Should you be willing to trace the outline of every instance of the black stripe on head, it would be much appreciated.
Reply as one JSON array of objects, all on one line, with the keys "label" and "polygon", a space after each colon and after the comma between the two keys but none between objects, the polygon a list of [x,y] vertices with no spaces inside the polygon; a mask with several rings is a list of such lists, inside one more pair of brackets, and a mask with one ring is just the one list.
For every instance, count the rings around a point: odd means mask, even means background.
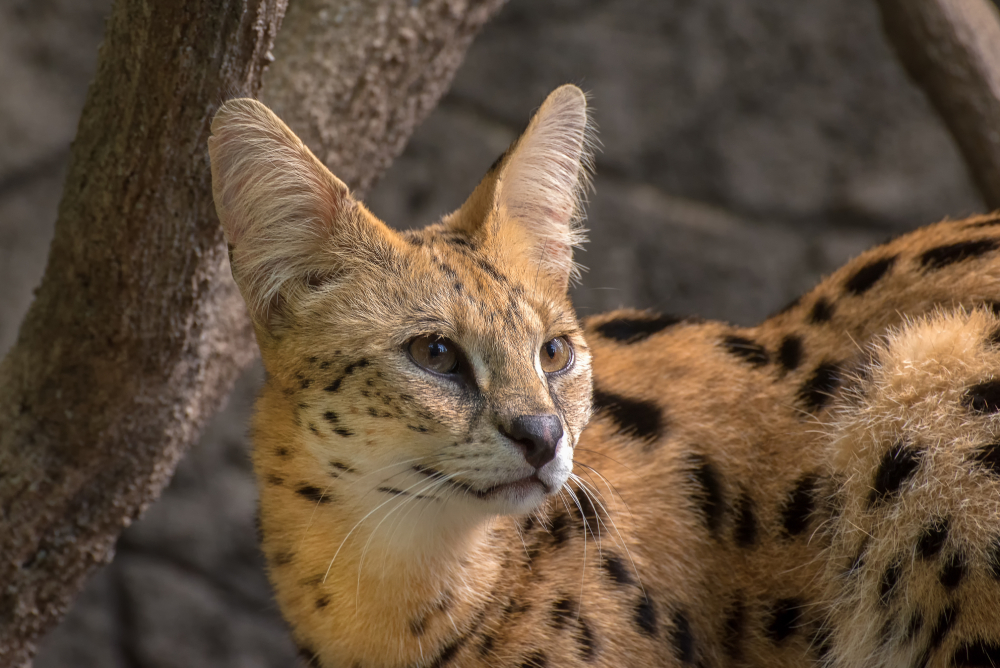
[{"label": "black stripe on head", "polygon": [[868,500],[868,506],[871,507],[886,500],[899,492],[903,485],[911,479],[919,467],[922,453],[900,442],[896,444],[885,453],[876,472],[871,491]]},{"label": "black stripe on head", "polygon": [[945,517],[934,522],[923,530],[918,540],[918,552],[923,559],[930,559],[935,557],[939,554],[947,540],[949,529],[949,521]]},{"label": "black stripe on head", "polygon": [[771,618],[765,630],[767,636],[775,643],[779,643],[794,633],[798,627],[801,619],[802,602],[796,598],[778,599],[771,610]]},{"label": "black stripe on head", "polygon": [[679,611],[674,613],[672,620],[673,626],[671,633],[671,638],[677,658],[684,664],[689,664],[693,663],[695,654],[695,643],[688,618],[683,612]]},{"label": "black stripe on head", "polygon": [[996,239],[983,239],[979,240],[965,241],[937,247],[924,252],[920,257],[920,261],[923,267],[930,270],[937,270],[956,263],[972,259],[996,250],[1000,247]]},{"label": "black stripe on head", "polygon": [[705,455],[695,454],[689,457],[688,475],[696,484],[691,498],[699,509],[710,532],[713,536],[717,536],[724,515],[724,503],[721,480],[718,471],[712,462]]},{"label": "black stripe on head", "polygon": [[813,373],[800,388],[798,396],[808,411],[815,412],[823,408],[831,399],[840,382],[839,364],[828,362],[824,362],[817,367]]},{"label": "black stripe on head", "polygon": [[782,520],[785,531],[791,536],[799,535],[807,529],[809,521],[815,510],[816,495],[819,488],[819,477],[814,474],[807,474],[798,480],[794,488],[790,494],[782,511]]},{"label": "black stripe on head", "polygon": [[833,306],[824,296],[817,299],[809,313],[809,321],[814,324],[823,324],[831,320],[834,312]]},{"label": "black stripe on head", "polygon": [[647,596],[643,596],[637,603],[634,609],[634,613],[633,620],[643,634],[649,636],[655,636],[657,631],[658,624],[656,611],[651,599]]},{"label": "black stripe on head", "polygon": [[779,347],[777,355],[779,364],[787,371],[792,371],[796,369],[801,362],[803,354],[803,341],[801,337],[796,335],[787,335],[783,339]]},{"label": "black stripe on head", "polygon": [[722,343],[723,347],[731,354],[750,364],[751,366],[759,368],[768,364],[770,358],[766,349],[760,344],[748,338],[736,335],[728,335],[723,338]]}]

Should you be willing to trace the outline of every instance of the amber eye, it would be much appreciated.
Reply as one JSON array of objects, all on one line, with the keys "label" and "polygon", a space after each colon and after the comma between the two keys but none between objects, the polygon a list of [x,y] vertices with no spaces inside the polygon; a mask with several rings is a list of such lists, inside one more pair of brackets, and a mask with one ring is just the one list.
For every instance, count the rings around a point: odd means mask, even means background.
[{"label": "amber eye", "polygon": [[566,368],[572,360],[572,348],[568,340],[565,337],[561,336],[551,339],[542,345],[540,351],[540,361],[542,369],[546,373],[552,373],[560,371]]},{"label": "amber eye", "polygon": [[457,345],[451,341],[438,335],[422,335],[412,340],[409,345],[408,352],[416,364],[432,372],[440,374],[452,374],[458,370],[460,358]]}]

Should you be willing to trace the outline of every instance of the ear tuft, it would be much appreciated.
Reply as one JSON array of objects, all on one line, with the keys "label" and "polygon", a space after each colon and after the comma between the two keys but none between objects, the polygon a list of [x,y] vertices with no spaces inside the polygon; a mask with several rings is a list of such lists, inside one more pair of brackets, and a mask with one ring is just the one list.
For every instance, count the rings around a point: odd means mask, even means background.
[{"label": "ear tuft", "polygon": [[283,285],[292,280],[307,282],[332,271],[329,254],[323,252],[339,220],[354,204],[346,185],[330,173],[288,127],[264,105],[253,99],[241,98],[225,101],[214,119],[209,144],[215,205],[228,243],[234,276],[256,322],[266,322],[269,305],[277,301]]}]

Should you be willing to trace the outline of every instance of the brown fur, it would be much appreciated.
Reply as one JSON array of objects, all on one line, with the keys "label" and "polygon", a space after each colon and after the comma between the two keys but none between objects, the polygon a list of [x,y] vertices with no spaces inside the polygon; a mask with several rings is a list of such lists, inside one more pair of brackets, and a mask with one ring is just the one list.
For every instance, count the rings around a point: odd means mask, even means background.
[{"label": "brown fur", "polygon": [[[422,231],[398,234],[370,216],[267,109],[247,100],[227,103],[213,129],[212,159],[220,216],[233,249],[234,273],[252,310],[268,377],[254,417],[255,467],[260,481],[262,541],[278,600],[310,665],[332,666],[972,666],[1000,660],[1000,443],[1000,217],[986,216],[927,227],[862,254],[780,314],[751,329],[624,310],[591,319],[581,331],[566,295],[569,248],[579,241],[579,202],[587,182],[587,131],[582,94],[568,86],[551,95],[528,129],[457,213]],[[567,434],[559,456],[572,456],[576,476],[546,496],[476,498],[483,489],[526,475],[522,456],[497,430],[515,416],[556,413]],[[428,375],[404,354],[413,337],[439,333],[460,345],[470,362],[466,385]],[[575,363],[561,375],[541,375],[536,353],[543,342],[564,334],[575,347]],[[247,222],[238,208],[267,206],[269,196],[295,202]],[[292,225],[304,231],[272,235],[270,228]],[[329,184],[329,197],[313,197],[316,183]],[[453,482],[413,469],[432,468]]]}]

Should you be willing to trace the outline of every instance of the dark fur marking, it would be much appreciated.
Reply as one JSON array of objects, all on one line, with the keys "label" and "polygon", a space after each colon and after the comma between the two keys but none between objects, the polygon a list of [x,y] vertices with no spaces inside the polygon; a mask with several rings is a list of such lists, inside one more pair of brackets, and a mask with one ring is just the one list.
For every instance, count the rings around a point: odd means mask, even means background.
[{"label": "dark fur marking", "polygon": [[534,516],[529,514],[525,518],[522,524],[522,532],[527,533],[533,529],[535,525],[535,520]]},{"label": "dark fur marking", "polygon": [[277,457],[282,458],[286,458],[290,456],[290,452],[288,448],[284,446],[280,446],[275,449],[275,453]]},{"label": "dark fur marking", "polygon": [[956,588],[961,582],[966,572],[966,562],[961,552],[955,551],[949,558],[943,567],[939,577],[939,581],[945,588],[950,590]]},{"label": "dark fur marking", "polygon": [[967,390],[963,399],[963,405],[972,410],[979,413],[994,413],[1000,411],[1000,380],[989,380],[971,387]]},{"label": "dark fur marking", "polygon": [[575,503],[571,505],[571,509],[575,509],[581,516],[586,528],[595,538],[600,534],[603,523],[603,518],[599,518],[598,509],[594,505],[590,495],[583,490],[577,489],[572,492],[576,499],[579,506]]},{"label": "dark fur marking", "polygon": [[326,608],[329,604],[331,600],[329,596],[324,595],[317,598],[315,602],[316,609],[321,609]]},{"label": "dark fur marking", "polygon": [[748,338],[736,335],[728,335],[723,338],[722,344],[728,352],[755,367],[759,368],[767,365],[770,359],[768,352],[762,345]]},{"label": "dark fur marking", "polygon": [[572,534],[575,525],[570,522],[568,516],[564,511],[560,511],[553,517],[549,531],[553,539],[554,545],[560,545],[566,542]]},{"label": "dark fur marking", "polygon": [[312,382],[312,379],[304,378],[300,381],[300,388],[303,389],[307,389],[311,386]]},{"label": "dark fur marking", "polygon": [[915,611],[908,622],[904,639],[906,642],[910,642],[915,639],[922,629],[924,622],[924,617],[919,611]]},{"label": "dark fur marking", "polygon": [[925,528],[918,540],[918,551],[921,557],[925,559],[930,559],[935,557],[939,554],[947,539],[949,528],[949,519],[938,519],[935,523]]},{"label": "dark fur marking", "polygon": [[1000,441],[980,447],[976,450],[973,456],[974,459],[991,473],[996,476],[1000,476]]},{"label": "dark fur marking", "polygon": [[324,391],[329,392],[337,392],[341,384],[344,379],[344,376],[341,376],[333,381],[330,385],[324,387]]},{"label": "dark fur marking", "polygon": [[318,504],[327,504],[332,502],[332,498],[322,490],[312,485],[303,485],[296,488],[296,493]]},{"label": "dark fur marking", "polygon": [[988,569],[991,576],[995,579],[1000,580],[1000,537],[993,538],[993,540],[989,549],[988,560]]},{"label": "dark fur marking", "polygon": [[752,500],[745,492],[739,496],[736,502],[734,536],[737,544],[742,547],[750,547],[755,544],[757,537],[757,524]]},{"label": "dark fur marking", "polygon": [[902,443],[896,443],[883,457],[874,478],[873,486],[868,499],[868,506],[871,507],[886,500],[891,496],[897,494],[901,488],[916,472],[920,463],[922,453],[909,447]]},{"label": "dark fur marking", "polygon": [[788,535],[793,536],[799,535],[807,529],[809,521],[815,510],[816,493],[819,487],[819,477],[815,474],[807,474],[798,480],[794,488],[790,494],[782,511],[782,520],[783,526]]},{"label": "dark fur marking", "polygon": [[420,433],[426,433],[429,431],[428,427],[421,425],[416,425],[406,424],[407,428],[413,431]]},{"label": "dark fur marking", "polygon": [[308,430],[315,435],[319,436],[320,434],[319,430],[318,430],[314,424],[310,422],[309,424],[308,422]]},{"label": "dark fur marking", "polygon": [[788,371],[793,371],[800,365],[803,354],[803,345],[802,338],[796,335],[786,335],[782,341],[778,349],[778,361],[781,366]]},{"label": "dark fur marking", "polygon": [[982,239],[961,242],[937,247],[924,252],[920,257],[920,261],[923,267],[932,270],[940,269],[953,264],[975,258],[997,249],[1000,245],[995,239]]},{"label": "dark fur marking", "polygon": [[632,344],[643,340],[667,328],[682,322],[683,318],[667,315],[659,315],[646,318],[632,318],[626,317],[614,318],[595,327],[595,331],[603,337],[628,344]]},{"label": "dark fur marking", "polygon": [[282,485],[284,481],[282,477],[273,473],[269,473],[265,478],[267,484],[278,486]]},{"label": "dark fur marking", "polygon": [[729,611],[726,616],[724,624],[723,645],[724,651],[729,657],[734,659],[739,657],[744,635],[746,616],[746,611],[742,602],[737,601]]},{"label": "dark fur marking", "polygon": [[776,643],[780,643],[795,632],[801,619],[801,611],[802,603],[797,598],[779,599],[771,610],[771,618],[765,630],[767,637]]},{"label": "dark fur marking", "polygon": [[676,611],[672,617],[673,627],[671,634],[671,640],[677,657],[682,663],[687,664],[693,663],[695,654],[695,642],[687,615],[681,611]]},{"label": "dark fur marking", "polygon": [[337,434],[343,437],[349,437],[354,435],[353,432],[345,428],[339,427],[332,430]]},{"label": "dark fur marking", "polygon": [[809,314],[809,321],[814,324],[823,324],[829,322],[833,316],[833,305],[824,297],[820,297],[814,304]]},{"label": "dark fur marking", "polygon": [[492,634],[485,634],[479,647],[479,655],[484,658],[491,654],[496,640],[495,636]]},{"label": "dark fur marking", "polygon": [[895,255],[887,258],[878,259],[867,264],[855,272],[845,283],[845,289],[849,292],[855,295],[861,295],[866,292],[890,270],[897,258]]},{"label": "dark fur marking", "polygon": [[818,657],[822,659],[826,657],[831,652],[833,639],[831,630],[825,625],[821,625],[815,632],[811,640],[811,645],[814,649]]},{"label": "dark fur marking", "polygon": [[603,555],[602,566],[614,582],[620,585],[632,585],[634,582],[631,571],[628,569],[622,559],[610,552],[605,550]]},{"label": "dark fur marking", "polygon": [[566,627],[569,622],[577,612],[577,605],[570,599],[565,597],[556,601],[553,606],[552,615],[552,625],[556,630],[560,630]]},{"label": "dark fur marking", "polygon": [[633,621],[639,628],[642,633],[648,636],[655,636],[657,629],[657,614],[652,602],[647,596],[638,601],[634,609]]},{"label": "dark fur marking", "polygon": [[331,460],[329,463],[331,467],[341,472],[348,473],[354,473],[355,471],[354,469],[340,462],[335,461]]},{"label": "dark fur marking", "polygon": [[930,649],[937,649],[941,644],[946,636],[953,628],[958,615],[958,609],[956,604],[952,604],[941,612],[936,621],[931,634],[930,643]]},{"label": "dark fur marking", "polygon": [[881,577],[879,591],[879,603],[883,606],[889,606],[892,596],[902,574],[901,566],[899,562],[895,562],[886,568]]},{"label": "dark fur marking", "polygon": [[798,396],[808,411],[815,412],[823,408],[831,399],[840,382],[839,364],[824,362],[817,367],[813,373],[799,389]]},{"label": "dark fur marking", "polygon": [[971,643],[966,643],[956,648],[952,660],[952,665],[956,668],[992,668],[1000,666],[1000,644],[995,644],[982,640]]},{"label": "dark fur marking", "polygon": [[666,426],[666,421],[660,408],[653,402],[637,399],[631,399],[613,393],[607,392],[595,387],[593,393],[594,408],[598,412],[605,414],[618,425],[619,431],[624,434],[647,442],[645,450],[662,437]]},{"label": "dark fur marking", "polygon": [[688,472],[697,486],[693,492],[693,500],[701,511],[707,527],[712,535],[716,537],[723,518],[724,506],[722,487],[717,470],[711,461],[703,455],[698,454],[689,456],[690,466]]},{"label": "dark fur marking", "polygon": [[536,651],[531,654],[520,664],[520,668],[545,668],[547,665],[547,658],[543,651]]},{"label": "dark fur marking", "polygon": [[280,551],[275,553],[271,561],[276,566],[285,566],[291,563],[294,558],[294,554],[290,551]]},{"label": "dark fur marking", "polygon": [[590,661],[594,659],[597,650],[596,641],[589,623],[581,617],[577,622],[577,626],[578,632],[575,636],[580,648],[582,654],[585,660]]}]

